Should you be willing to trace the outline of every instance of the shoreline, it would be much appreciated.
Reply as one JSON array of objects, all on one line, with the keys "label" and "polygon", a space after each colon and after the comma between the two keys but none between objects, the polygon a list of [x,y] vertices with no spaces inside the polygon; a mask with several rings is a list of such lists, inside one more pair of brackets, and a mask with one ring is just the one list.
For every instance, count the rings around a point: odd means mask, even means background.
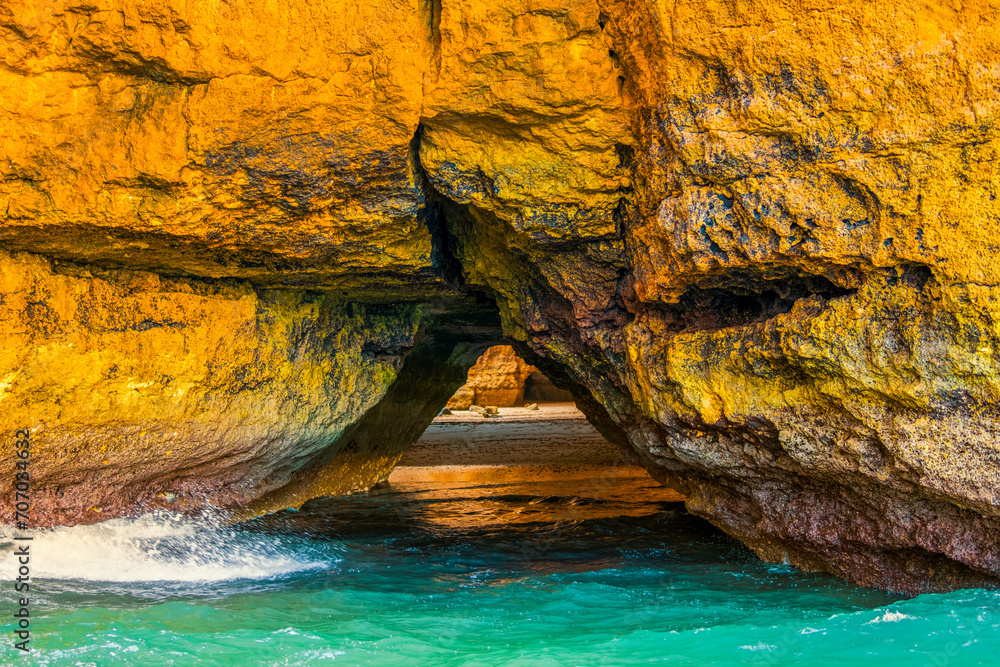
[{"label": "shoreline", "polygon": [[500,408],[498,417],[487,418],[471,411],[456,411],[436,418],[417,442],[409,449],[387,479],[390,488],[401,491],[411,491],[446,486],[543,483],[554,492],[567,492],[575,486],[582,493],[599,497],[616,492],[622,482],[629,482],[628,486],[669,502],[684,501],[684,496],[652,479],[640,465],[636,454],[608,442],[586,419],[573,403],[539,404],[537,411],[520,408]]}]

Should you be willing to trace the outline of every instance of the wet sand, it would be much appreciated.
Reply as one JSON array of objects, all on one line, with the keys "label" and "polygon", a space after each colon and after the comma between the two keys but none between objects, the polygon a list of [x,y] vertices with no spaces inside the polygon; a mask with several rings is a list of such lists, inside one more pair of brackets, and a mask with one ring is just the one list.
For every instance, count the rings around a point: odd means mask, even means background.
[{"label": "wet sand", "polygon": [[411,447],[387,481],[393,489],[401,491],[418,491],[430,485],[438,488],[445,486],[458,488],[466,484],[521,484],[533,486],[543,482],[548,493],[559,494],[570,493],[595,497],[640,491],[664,501],[683,500],[683,496],[655,482],[637,462],[635,454],[609,443],[593,428],[573,403],[540,404],[537,411],[520,408],[501,408],[499,417],[485,418],[476,413],[459,411],[437,417],[418,442]]}]

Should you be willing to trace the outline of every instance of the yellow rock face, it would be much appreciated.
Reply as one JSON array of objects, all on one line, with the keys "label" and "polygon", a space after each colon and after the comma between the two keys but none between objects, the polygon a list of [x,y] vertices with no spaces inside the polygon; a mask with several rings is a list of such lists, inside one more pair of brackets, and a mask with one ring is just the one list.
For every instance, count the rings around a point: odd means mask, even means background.
[{"label": "yellow rock face", "polygon": [[[164,506],[169,493],[175,508],[198,507],[207,499],[222,506],[241,503],[279,487],[323,453],[345,429],[376,404],[396,377],[404,347],[412,346],[417,326],[414,307],[375,308],[343,303],[317,293],[258,291],[244,283],[213,285],[132,271],[104,272],[7,252],[0,253],[0,388],[4,428],[29,428],[33,447],[30,473],[35,480],[33,502],[40,520],[58,523],[92,522],[140,507]],[[3,472],[12,479],[14,459],[8,459]]]},{"label": "yellow rock face", "polygon": [[670,12],[649,13],[642,37],[630,41],[624,58],[634,76],[633,94],[650,110],[641,127],[652,149],[641,157],[643,224],[636,231],[636,289],[642,299],[671,301],[701,277],[746,266],[770,271],[790,264],[820,275],[850,268],[861,273],[911,262],[932,267],[936,277],[951,282],[991,282],[996,274],[995,259],[985,249],[997,246],[998,189],[996,119],[999,108],[996,67],[1000,36],[992,26],[1000,15],[992,3],[972,2],[951,7],[883,2],[844,4],[805,3],[792,12],[773,3],[743,4],[678,2]]},{"label": "yellow rock face", "polygon": [[[875,2],[836,5],[809,2],[790,12],[775,4],[682,3],[613,25],[622,33],[643,24],[643,38],[628,41],[623,60],[634,77],[630,90],[647,110],[639,125],[649,149],[637,159],[638,223],[629,234],[637,317],[625,330],[625,346],[637,352],[628,392],[655,422],[675,426],[668,442],[650,449],[661,467],[710,471],[729,480],[704,485],[688,505],[756,547],[762,555],[838,572],[868,584],[917,590],[929,580],[945,586],[998,574],[989,534],[1000,512],[1000,469],[996,466],[998,369],[993,353],[1000,330],[996,293],[999,206],[997,9],[989,3],[964,3],[953,7]],[[967,536],[956,538],[968,510],[981,515]]]},{"label": "yellow rock face", "polygon": [[689,507],[755,547],[763,556],[840,574],[871,585],[912,590],[983,582],[1000,574],[993,533],[1000,525],[1000,468],[996,466],[998,368],[994,360],[1000,326],[996,294],[1000,181],[998,177],[996,9],[987,3],[964,3],[955,9],[890,3],[800,4],[793,11],[774,3],[618,2],[602,4],[603,34],[624,75],[620,105],[631,120],[636,153],[619,150],[633,177],[619,225],[625,256],[604,240],[557,247],[526,231],[494,201],[471,198],[450,227],[468,281],[494,290],[509,332],[543,370],[565,370],[595,398],[590,417],[646,454],[651,472],[690,491]]},{"label": "yellow rock face", "polygon": [[[101,1],[96,4],[6,2],[0,10],[5,35],[0,72],[0,241],[4,254],[0,414],[39,430],[44,470],[66,484],[51,491],[52,520],[73,522],[102,501],[103,465],[128,471],[118,507],[179,483],[178,490],[243,481],[230,497],[268,510],[382,477],[399,452],[376,448],[374,434],[338,458],[329,446],[364,423],[400,423],[407,410],[428,420],[437,398],[407,403],[407,391],[442,397],[470,353],[435,388],[396,383],[400,396],[378,403],[417,327],[411,309],[392,305],[470,289],[496,300],[506,334],[527,361],[571,384],[586,412],[608,437],[634,446],[651,472],[688,492],[689,506],[769,557],[827,570],[867,584],[911,590],[995,581],[1000,577],[1000,469],[998,251],[1000,247],[1000,32],[1000,11],[990,3],[610,1],[257,2]],[[418,376],[471,339],[464,328],[423,359]]]},{"label": "yellow rock face", "polygon": [[612,213],[622,198],[619,188],[629,184],[628,174],[619,169],[619,152],[631,141],[621,103],[616,62],[609,54],[609,44],[596,21],[600,12],[596,3],[588,0],[568,2],[509,0],[488,3],[461,1],[443,3],[436,30],[434,61],[424,99],[420,159],[433,185],[452,201],[489,210],[530,238],[541,241],[559,241],[615,234]]},{"label": "yellow rock face", "polygon": [[0,239],[6,247],[78,260],[197,276],[249,278],[262,285],[305,284],[350,290],[354,295],[395,285],[397,291],[424,294],[440,289],[431,267],[431,237],[419,213],[424,194],[413,172],[409,146],[419,122],[423,79],[428,63],[427,17],[417,1],[402,5],[250,2],[226,3],[108,0],[82,8],[69,2],[40,4],[30,1],[3,3],[0,22],[6,30],[0,86],[0,128],[5,139],[0,149]]}]

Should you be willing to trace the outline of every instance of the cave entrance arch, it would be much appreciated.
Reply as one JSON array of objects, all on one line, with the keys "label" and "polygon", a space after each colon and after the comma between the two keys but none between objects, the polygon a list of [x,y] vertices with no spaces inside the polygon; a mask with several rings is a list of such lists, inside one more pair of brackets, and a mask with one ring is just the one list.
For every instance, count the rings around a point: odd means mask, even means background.
[{"label": "cave entrance arch", "polygon": [[[311,499],[363,492],[385,483],[410,485],[442,480],[487,482],[497,475],[551,483],[587,477],[596,480],[647,476],[634,452],[623,439],[596,429],[572,401],[573,394],[558,387],[538,369],[517,357],[505,341],[495,305],[486,299],[473,299],[458,304],[451,302],[429,309],[415,347],[407,354],[394,381],[379,402],[324,449],[321,457],[303,465],[297,464],[292,472],[277,470],[273,474],[286,476],[279,488],[237,513],[236,520],[302,505]],[[452,415],[439,415],[443,407],[473,385],[472,400]],[[482,417],[467,410],[477,400],[499,410],[499,418]],[[490,386],[497,373],[491,362],[498,362],[513,374]],[[600,414],[600,405],[581,406],[585,412]],[[538,403],[538,410],[526,410],[527,402]]]},{"label": "cave entrance arch", "polygon": [[[599,504],[614,498],[641,497],[677,503],[684,497],[651,479],[633,448],[607,440],[577,407],[571,392],[558,388],[537,368],[522,360],[511,346],[501,345],[488,348],[468,372],[467,380],[402,458],[387,480],[390,489],[401,492],[458,493],[468,503],[488,505],[498,496],[588,498],[587,502],[567,512],[581,518],[592,518]],[[450,522],[457,516],[477,516],[466,507],[449,515]]]}]

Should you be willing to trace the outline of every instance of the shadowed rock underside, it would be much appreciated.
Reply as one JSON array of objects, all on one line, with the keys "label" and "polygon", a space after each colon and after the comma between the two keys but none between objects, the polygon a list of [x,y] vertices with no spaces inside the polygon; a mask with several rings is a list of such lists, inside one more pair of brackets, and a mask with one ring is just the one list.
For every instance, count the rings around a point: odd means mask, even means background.
[{"label": "shadowed rock underside", "polygon": [[3,47],[0,171],[0,313],[0,404],[5,431],[32,428],[40,519],[54,523],[94,521],[158,502],[194,509],[208,503],[263,511],[379,481],[459,384],[476,357],[502,333],[522,357],[567,390],[607,438],[633,447],[650,473],[688,495],[688,507],[754,548],[762,557],[826,571],[869,585],[915,592],[994,583],[1000,578],[1000,487],[997,251],[1000,234],[997,117],[1000,83],[998,9],[987,1],[948,6],[880,1],[800,4],[631,0],[266,3],[208,6],[183,0],[102,0],[94,4],[9,2],[0,7]]}]

